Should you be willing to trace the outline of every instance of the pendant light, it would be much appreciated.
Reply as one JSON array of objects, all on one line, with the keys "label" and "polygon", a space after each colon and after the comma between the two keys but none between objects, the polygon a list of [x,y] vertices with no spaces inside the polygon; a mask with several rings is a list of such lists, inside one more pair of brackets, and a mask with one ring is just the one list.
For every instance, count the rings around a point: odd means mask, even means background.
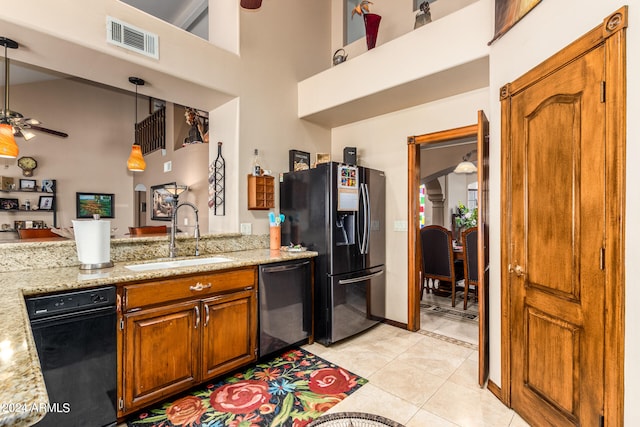
[{"label": "pendant light", "polygon": [[144,171],[146,167],[146,163],[144,159],[142,154],[140,145],[138,143],[138,134],[136,129],[137,121],[138,95],[138,86],[146,84],[144,80],[136,77],[129,77],[129,82],[136,86],[136,91],[134,111],[135,111],[134,134],[134,142],[132,146],[132,150],[127,162],[127,167],[129,171],[136,172],[140,172]]},{"label": "pendant light", "polygon": [[241,0],[240,2],[240,6],[245,9],[257,9],[261,7],[262,1],[263,0]]},{"label": "pendant light", "polygon": [[8,107],[9,89],[9,63],[7,57],[7,48],[15,49],[18,47],[18,43],[10,39],[4,37],[0,37],[0,45],[4,46],[5,54],[5,84],[4,107],[0,116],[0,158],[17,158],[19,153],[19,149],[16,143],[14,135],[13,127],[10,122],[10,112]]},{"label": "pendant light", "polygon": [[461,174],[468,174],[477,172],[477,167],[471,162],[469,160],[472,154],[478,150],[473,150],[463,156],[463,161],[458,164],[452,173]]}]

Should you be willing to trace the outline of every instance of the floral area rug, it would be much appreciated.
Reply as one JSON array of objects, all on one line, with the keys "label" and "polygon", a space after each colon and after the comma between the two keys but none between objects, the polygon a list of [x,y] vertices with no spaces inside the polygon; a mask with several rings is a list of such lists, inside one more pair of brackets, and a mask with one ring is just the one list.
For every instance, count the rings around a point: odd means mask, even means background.
[{"label": "floral area rug", "polygon": [[276,357],[263,363],[259,363],[217,383],[205,385],[191,391],[174,401],[165,403],[159,406],[138,414],[127,422],[128,427],[169,427],[174,426],[197,427],[280,427],[303,427],[365,384],[367,380],[299,348],[287,351]]}]

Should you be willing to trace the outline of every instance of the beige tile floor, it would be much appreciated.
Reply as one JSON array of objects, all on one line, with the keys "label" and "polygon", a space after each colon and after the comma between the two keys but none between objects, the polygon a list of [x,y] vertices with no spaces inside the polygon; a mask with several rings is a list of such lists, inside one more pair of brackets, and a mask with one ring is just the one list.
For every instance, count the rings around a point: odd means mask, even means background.
[{"label": "beige tile floor", "polygon": [[331,409],[328,413],[341,412],[366,412],[383,416],[410,427],[455,427],[498,426],[521,427],[529,426],[519,416],[500,402],[493,394],[477,385],[477,371],[478,357],[475,345],[462,342],[448,342],[437,334],[425,331],[415,333],[385,324],[381,324],[357,336],[327,347],[317,343],[303,347],[308,351],[368,379],[368,383]]},{"label": "beige tile floor", "polygon": [[[486,426],[524,427],[529,426],[516,413],[502,404],[493,394],[477,385],[477,323],[461,321],[423,312],[421,316],[422,331],[416,333],[385,324],[380,324],[359,335],[327,347],[317,343],[302,347],[313,353],[367,379],[368,383],[334,407],[327,413],[344,412],[366,412],[383,416],[410,427],[475,427]],[[445,297],[446,301],[440,301],[443,307],[451,300]],[[438,302],[427,296],[424,301]]]},{"label": "beige tile floor", "polygon": [[[456,318],[456,316],[444,315],[429,310],[421,309],[421,329],[469,343],[478,345],[478,322],[460,318]],[[421,302],[442,307],[446,309],[451,309],[451,297],[437,296],[431,293],[423,295]],[[470,300],[466,311],[463,310],[463,302],[461,298],[456,298],[456,303],[455,310],[461,313],[469,313],[478,314],[477,302]]]}]

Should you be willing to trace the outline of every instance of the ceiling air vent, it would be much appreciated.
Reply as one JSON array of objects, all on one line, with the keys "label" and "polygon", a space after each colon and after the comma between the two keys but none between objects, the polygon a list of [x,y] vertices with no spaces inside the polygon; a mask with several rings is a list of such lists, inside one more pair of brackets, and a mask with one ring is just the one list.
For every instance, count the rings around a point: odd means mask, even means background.
[{"label": "ceiling air vent", "polygon": [[107,19],[107,42],[111,43],[116,45],[157,59],[159,58],[158,49],[158,35],[142,30],[124,22],[108,16]]}]

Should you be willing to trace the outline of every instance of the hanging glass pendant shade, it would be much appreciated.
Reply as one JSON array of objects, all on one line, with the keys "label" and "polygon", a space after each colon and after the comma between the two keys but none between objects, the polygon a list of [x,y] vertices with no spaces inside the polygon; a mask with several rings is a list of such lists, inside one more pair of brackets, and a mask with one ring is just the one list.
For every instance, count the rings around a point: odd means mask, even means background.
[{"label": "hanging glass pendant shade", "polygon": [[2,123],[0,125],[0,158],[17,158],[19,153],[19,149],[16,143],[13,133],[13,128],[10,124]]},{"label": "hanging glass pendant shade", "polygon": [[130,155],[127,162],[127,167],[129,171],[136,172],[140,172],[144,171],[146,167],[146,163],[142,154],[141,148],[137,140],[138,133],[136,129],[137,123],[138,92],[138,86],[146,84],[144,80],[136,77],[129,77],[129,82],[136,85],[136,92],[134,109],[135,113],[134,130],[134,141]]},{"label": "hanging glass pendant shade", "polygon": [[240,3],[241,7],[247,9],[257,9],[261,7],[262,1],[263,0],[241,0]]},{"label": "hanging glass pendant shade", "polygon": [[146,163],[142,154],[140,145],[134,144],[127,162],[127,167],[129,171],[136,172],[140,172],[144,171],[146,167]]},{"label": "hanging glass pendant shade", "polygon": [[19,150],[15,140],[13,126],[9,123],[9,119],[11,112],[8,105],[9,91],[9,62],[7,58],[7,48],[15,49],[19,46],[15,41],[0,36],[0,45],[4,47],[5,76],[4,95],[4,107],[0,112],[0,158],[18,158]]}]

